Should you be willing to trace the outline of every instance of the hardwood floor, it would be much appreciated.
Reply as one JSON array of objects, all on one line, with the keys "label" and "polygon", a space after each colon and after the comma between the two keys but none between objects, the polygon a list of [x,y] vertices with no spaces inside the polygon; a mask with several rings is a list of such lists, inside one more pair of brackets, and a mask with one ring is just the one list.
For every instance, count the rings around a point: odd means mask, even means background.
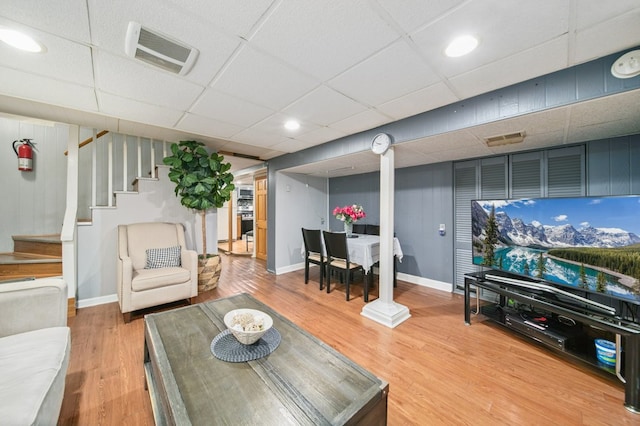
[{"label": "hardwood floor", "polygon": [[[198,296],[198,303],[242,292],[247,292],[389,383],[388,425],[640,425],[640,414],[629,413],[623,406],[624,392],[622,384],[579,364],[574,364],[537,345],[524,340],[475,316],[472,326],[465,326],[463,320],[463,300],[461,296],[429,289],[399,281],[395,293],[395,301],[409,307],[412,317],[393,330],[360,316],[363,303],[361,284],[352,285],[351,301],[345,302],[344,288],[339,285],[329,294],[318,289],[318,268],[311,268],[309,284],[305,285],[302,270],[277,276],[267,273],[264,262],[244,256],[224,256],[222,273],[218,288]],[[125,325],[116,303],[77,310],[77,316],[69,321],[72,332],[72,351],[60,421],[60,425],[152,425],[153,419],[149,397],[144,387],[143,360],[143,316]]]}]

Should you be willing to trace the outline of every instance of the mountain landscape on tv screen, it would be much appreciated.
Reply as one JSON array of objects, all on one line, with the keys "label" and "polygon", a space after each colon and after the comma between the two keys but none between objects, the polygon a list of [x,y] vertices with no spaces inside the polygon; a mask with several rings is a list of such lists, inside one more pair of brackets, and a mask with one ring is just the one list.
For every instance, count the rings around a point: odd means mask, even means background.
[{"label": "mountain landscape on tv screen", "polygon": [[[471,211],[473,260],[474,264],[581,288],[591,291],[629,298],[640,302],[640,235],[640,197],[587,197],[508,200],[478,200],[472,202]],[[487,237],[492,231],[493,239]]]}]

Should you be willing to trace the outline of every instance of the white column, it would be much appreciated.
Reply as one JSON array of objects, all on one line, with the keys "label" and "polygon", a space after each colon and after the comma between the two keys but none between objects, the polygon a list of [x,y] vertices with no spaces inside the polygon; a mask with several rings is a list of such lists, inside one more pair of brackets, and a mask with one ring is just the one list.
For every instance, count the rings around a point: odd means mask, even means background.
[{"label": "white column", "polygon": [[394,204],[394,179],[395,175],[394,162],[394,151],[391,146],[380,158],[380,239],[379,298],[363,307],[361,315],[387,326],[393,328],[400,324],[411,316],[408,308],[393,301],[393,272]]},{"label": "white column", "polygon": [[127,135],[122,135],[123,139],[122,148],[122,161],[123,171],[122,169],[123,180],[122,185],[123,183],[122,191],[128,191],[128,154],[127,139]]},{"label": "white column", "polygon": [[156,168],[155,152],[154,147],[154,142],[153,138],[150,138],[150,169],[151,167],[150,174],[149,178],[155,178],[157,177],[155,168]]},{"label": "white column", "polygon": [[114,198],[113,189],[113,134],[109,132],[107,147],[108,148],[107,153],[108,166],[107,169],[108,178],[107,185],[107,205],[112,208],[113,204],[113,196]]},{"label": "white column", "polygon": [[66,205],[61,234],[63,277],[67,284],[68,288],[68,298],[75,298],[77,285],[77,215],[78,193],[79,171],[79,145],[80,141],[79,136],[80,134],[78,125],[70,125],[68,138],[67,149],[68,152],[67,161]]},{"label": "white column", "polygon": [[139,136],[137,138],[137,177],[140,178],[142,177],[142,155],[141,140]]},{"label": "white column", "polygon": [[98,142],[97,137],[97,131],[94,127],[93,132],[93,140],[91,145],[92,149],[92,175],[91,180],[92,178],[91,191],[91,206],[97,206],[97,146]]}]

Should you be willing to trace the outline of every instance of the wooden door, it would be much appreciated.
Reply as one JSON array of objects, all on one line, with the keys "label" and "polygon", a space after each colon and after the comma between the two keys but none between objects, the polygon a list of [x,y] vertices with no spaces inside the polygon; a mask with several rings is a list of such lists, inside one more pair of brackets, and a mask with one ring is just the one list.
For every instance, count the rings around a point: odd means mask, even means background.
[{"label": "wooden door", "polygon": [[265,175],[264,177],[256,178],[254,182],[255,189],[254,192],[254,213],[256,228],[254,235],[255,242],[256,258],[266,260],[267,258],[267,179]]}]

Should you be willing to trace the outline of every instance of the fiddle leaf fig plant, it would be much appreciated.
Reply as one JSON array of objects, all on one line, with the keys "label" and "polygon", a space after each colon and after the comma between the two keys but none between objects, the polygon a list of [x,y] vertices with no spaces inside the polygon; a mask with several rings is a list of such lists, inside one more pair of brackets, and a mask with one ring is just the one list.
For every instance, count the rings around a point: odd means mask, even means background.
[{"label": "fiddle leaf fig plant", "polygon": [[169,179],[176,184],[175,193],[180,199],[183,206],[200,212],[202,227],[203,259],[207,258],[206,237],[206,210],[223,207],[224,203],[230,200],[234,189],[233,176],[230,172],[231,164],[224,161],[224,157],[216,153],[208,154],[202,142],[194,141],[181,141],[171,145],[171,155],[164,158],[163,163],[170,166]]}]

